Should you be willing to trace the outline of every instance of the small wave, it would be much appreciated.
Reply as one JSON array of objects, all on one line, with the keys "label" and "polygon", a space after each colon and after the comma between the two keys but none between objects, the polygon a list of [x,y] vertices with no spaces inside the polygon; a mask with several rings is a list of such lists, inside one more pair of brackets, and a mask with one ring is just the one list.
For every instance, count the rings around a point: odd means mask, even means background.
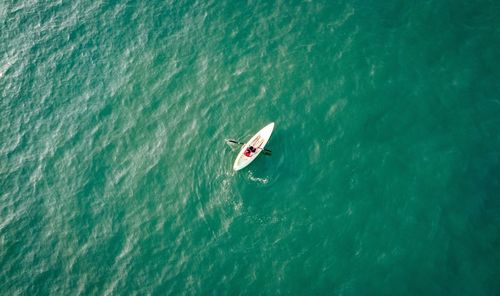
[{"label": "small wave", "polygon": [[248,176],[251,181],[257,182],[261,184],[266,184],[270,181],[269,180],[268,178],[263,178],[255,177],[250,170],[249,172],[248,170]]}]

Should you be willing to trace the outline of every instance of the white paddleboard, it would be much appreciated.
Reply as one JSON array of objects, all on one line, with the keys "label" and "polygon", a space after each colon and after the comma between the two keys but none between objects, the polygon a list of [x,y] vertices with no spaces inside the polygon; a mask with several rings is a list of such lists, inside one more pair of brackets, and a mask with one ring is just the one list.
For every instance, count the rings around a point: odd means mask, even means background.
[{"label": "white paddleboard", "polygon": [[[260,153],[264,148],[268,141],[272,133],[274,126],[274,121],[263,128],[258,132],[243,146],[238,155],[234,163],[233,168],[236,171],[240,170],[249,165]],[[251,146],[257,150],[255,152],[248,154],[247,148]]]}]

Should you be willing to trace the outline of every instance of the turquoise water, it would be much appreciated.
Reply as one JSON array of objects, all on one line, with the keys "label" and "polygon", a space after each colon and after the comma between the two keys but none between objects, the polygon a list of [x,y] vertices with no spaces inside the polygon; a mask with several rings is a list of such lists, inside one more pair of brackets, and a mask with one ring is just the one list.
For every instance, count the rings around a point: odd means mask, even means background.
[{"label": "turquoise water", "polygon": [[[500,70],[500,1],[488,1],[304,1],[3,1],[0,8],[0,295],[178,295],[276,295],[500,295]],[[224,138],[245,140],[273,120],[277,125],[268,146],[273,156],[261,156],[242,172],[231,171],[239,147],[226,145]]]}]

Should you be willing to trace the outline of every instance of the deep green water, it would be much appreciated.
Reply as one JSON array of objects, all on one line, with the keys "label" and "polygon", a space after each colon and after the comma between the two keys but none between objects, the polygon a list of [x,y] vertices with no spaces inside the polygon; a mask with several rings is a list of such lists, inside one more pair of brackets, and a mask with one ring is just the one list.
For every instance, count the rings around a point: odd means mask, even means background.
[{"label": "deep green water", "polygon": [[[500,1],[330,1],[21,1],[3,0],[0,9],[0,295],[278,295],[500,295]],[[225,145],[224,138],[246,140],[267,123],[277,122],[268,148],[274,152],[271,157],[260,156],[247,170],[232,172],[232,164],[239,148]]]}]

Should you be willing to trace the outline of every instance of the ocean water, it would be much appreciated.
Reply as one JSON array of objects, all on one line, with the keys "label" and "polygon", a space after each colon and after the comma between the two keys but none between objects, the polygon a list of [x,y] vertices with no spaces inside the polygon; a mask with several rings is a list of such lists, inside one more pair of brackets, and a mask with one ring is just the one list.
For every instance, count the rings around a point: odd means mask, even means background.
[{"label": "ocean water", "polygon": [[[71,1],[4,0],[0,2],[0,295],[500,295],[500,131],[500,1],[492,1],[286,1],[185,1]],[[270,121],[277,124],[268,146],[273,156],[261,156],[243,171],[234,172],[231,167],[239,148],[225,144],[227,138],[245,141]]]}]

